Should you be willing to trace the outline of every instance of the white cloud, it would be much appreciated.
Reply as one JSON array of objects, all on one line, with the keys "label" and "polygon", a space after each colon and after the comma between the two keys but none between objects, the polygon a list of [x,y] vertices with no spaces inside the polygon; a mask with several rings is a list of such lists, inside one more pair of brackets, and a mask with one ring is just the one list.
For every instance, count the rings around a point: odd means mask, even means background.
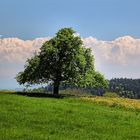
[{"label": "white cloud", "polygon": [[[140,39],[135,39],[129,36],[125,36],[116,39],[112,41],[106,41],[98,40],[95,38],[91,37],[83,39],[86,46],[91,48],[93,50],[96,57],[96,59],[101,59],[96,61],[98,61],[108,63],[113,63],[122,65],[135,64],[136,62],[136,66],[138,64],[140,56]],[[137,59],[135,58],[136,57],[137,57]]]},{"label": "white cloud", "polygon": [[32,52],[38,51],[38,50],[43,43],[44,42],[50,38],[39,38],[32,40],[26,40],[26,41],[16,38],[2,38],[4,39],[0,39],[0,60],[1,64],[3,62],[23,62],[29,57],[34,53]]},{"label": "white cloud", "polygon": [[[91,36],[92,37],[83,38],[83,41],[86,47],[90,47],[92,49],[95,59],[95,65],[96,69],[101,71],[106,74],[104,75],[108,78],[115,77],[128,77],[139,78],[140,76],[140,39],[136,39],[130,36],[128,36],[120,37],[112,41],[107,41],[99,40]],[[24,40],[26,41],[16,38],[1,38],[0,41],[0,77],[4,78],[4,75],[9,75],[9,77],[13,78],[17,72],[21,70],[23,67],[25,63],[26,59],[32,55],[34,51],[38,51],[41,46],[46,40],[50,39],[50,37],[45,37],[47,38],[39,38],[32,40]]]},{"label": "white cloud", "polygon": [[[112,64],[129,65],[127,64],[135,65],[139,64],[140,56],[140,39],[135,39],[129,36],[125,36],[116,39],[112,41],[105,41],[99,40],[93,37],[82,38],[86,47],[90,47],[92,50],[95,57],[95,60],[98,62],[96,63],[107,64]],[[33,40],[24,40],[26,41],[16,38],[6,38],[0,39],[0,62],[7,62],[5,61],[12,62],[22,62],[26,60],[33,52],[38,51],[41,46],[45,41],[51,39],[48,37],[44,38],[37,38]]]},{"label": "white cloud", "polygon": [[[137,70],[140,69],[140,39],[134,39],[133,37],[129,36],[123,36],[125,37],[120,37],[112,41],[107,41],[97,40],[97,39],[92,37],[84,38],[83,40],[85,44],[86,47],[90,47],[92,50],[95,57],[95,64],[97,69],[104,71],[109,75],[108,77],[114,77],[115,74],[117,77],[121,77],[121,76],[125,77],[125,76],[138,78],[139,76],[140,78],[140,72],[136,72],[135,67]],[[108,68],[112,67],[109,70]],[[109,71],[108,73],[107,68]],[[130,70],[131,68],[131,72]],[[129,70],[129,74],[128,72]],[[110,71],[110,74],[109,73]],[[117,73],[119,74],[116,74]]]}]

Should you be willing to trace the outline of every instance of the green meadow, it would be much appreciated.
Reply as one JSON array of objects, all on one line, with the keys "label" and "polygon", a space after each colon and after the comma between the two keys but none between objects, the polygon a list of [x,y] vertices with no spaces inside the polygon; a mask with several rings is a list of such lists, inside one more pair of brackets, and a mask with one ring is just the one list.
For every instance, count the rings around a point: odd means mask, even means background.
[{"label": "green meadow", "polygon": [[0,95],[0,140],[140,140],[140,113],[139,109],[131,109],[123,107],[117,106],[110,106],[106,104],[98,103],[82,99],[83,98],[67,97],[59,99],[44,97],[31,97],[27,96],[19,95],[12,93],[1,92]]}]

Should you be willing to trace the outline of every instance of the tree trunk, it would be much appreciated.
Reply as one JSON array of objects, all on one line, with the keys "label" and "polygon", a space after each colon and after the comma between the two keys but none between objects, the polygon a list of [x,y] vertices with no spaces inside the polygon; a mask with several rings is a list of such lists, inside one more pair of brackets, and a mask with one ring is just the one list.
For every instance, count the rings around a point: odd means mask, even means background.
[{"label": "tree trunk", "polygon": [[53,94],[58,95],[59,93],[59,88],[60,82],[58,81],[54,81],[54,85]]}]

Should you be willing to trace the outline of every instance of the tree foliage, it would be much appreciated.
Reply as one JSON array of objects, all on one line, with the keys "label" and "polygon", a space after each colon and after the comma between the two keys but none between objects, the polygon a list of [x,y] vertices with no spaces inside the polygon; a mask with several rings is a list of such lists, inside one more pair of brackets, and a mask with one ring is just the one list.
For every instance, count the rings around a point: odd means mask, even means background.
[{"label": "tree foliage", "polygon": [[48,41],[45,42],[40,49],[40,52],[35,54],[33,57],[27,60],[24,71],[19,73],[18,73],[16,78],[19,83],[22,84],[37,84],[44,83],[53,82],[54,88],[54,94],[58,94],[59,88],[60,83],[65,83],[70,84],[81,87],[85,87],[90,86],[97,87],[97,86],[101,87],[105,87],[107,86],[107,82],[104,78],[104,76],[100,74],[101,73],[95,71],[94,66],[94,59],[90,49],[84,47],[82,40],[80,36],[76,36],[74,30],[70,28],[64,28],[60,30],[59,30],[53,38]]}]

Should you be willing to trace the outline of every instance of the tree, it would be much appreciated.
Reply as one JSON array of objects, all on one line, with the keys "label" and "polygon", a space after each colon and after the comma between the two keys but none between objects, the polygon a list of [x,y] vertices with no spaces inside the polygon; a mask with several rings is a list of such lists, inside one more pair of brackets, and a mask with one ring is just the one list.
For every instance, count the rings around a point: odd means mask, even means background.
[{"label": "tree", "polygon": [[16,78],[19,83],[22,84],[37,84],[44,83],[53,82],[54,89],[53,93],[58,95],[59,91],[59,86],[62,82],[74,85],[81,87],[94,86],[94,87],[98,86],[103,87],[107,86],[107,82],[104,78],[100,73],[95,71],[94,66],[94,59],[90,49],[86,49],[84,46],[82,41],[80,37],[76,35],[74,30],[70,28],[63,28],[57,32],[55,37],[54,37],[48,41],[45,42],[40,49],[40,53],[35,53],[33,57],[27,60],[24,71],[17,74]]}]

